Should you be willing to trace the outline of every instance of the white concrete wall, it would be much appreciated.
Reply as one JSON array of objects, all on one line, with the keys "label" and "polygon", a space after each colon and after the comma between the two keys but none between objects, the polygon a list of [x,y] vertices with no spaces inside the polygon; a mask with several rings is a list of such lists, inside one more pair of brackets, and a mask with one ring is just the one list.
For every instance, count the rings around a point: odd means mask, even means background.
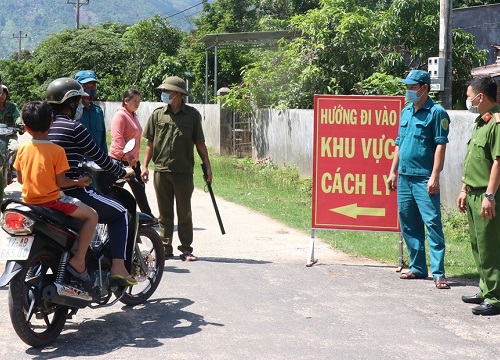
[{"label": "white concrete wall", "polygon": [[[202,114],[202,125],[206,139],[207,146],[216,149],[220,149],[220,137],[221,139],[219,118],[220,106],[216,104],[188,104],[194,107]],[[142,102],[137,111],[137,114],[142,127],[144,127],[150,115],[156,108],[164,106],[165,104],[161,102]],[[111,122],[116,110],[121,103],[117,102],[95,102],[103,109],[105,116],[105,122],[106,128],[109,132]]]},{"label": "white concrete wall", "polygon": [[[254,121],[254,158],[264,158],[268,157],[274,162],[281,165],[288,164],[297,164],[303,176],[312,177],[313,132],[314,128],[314,117],[313,110],[259,110]],[[447,147],[445,164],[441,177],[441,191],[442,203],[449,207],[454,207],[461,187],[462,168],[466,150],[466,145],[472,132],[476,115],[472,114],[467,111],[448,111],[451,119],[450,126],[449,143]]]},{"label": "white concrete wall", "polygon": [[[314,117],[313,110],[290,109],[286,110],[275,110],[263,109],[257,111],[254,119],[253,140],[253,158],[269,158],[275,163],[282,165],[297,165],[303,177],[312,177],[312,166]],[[448,111],[451,121],[450,126],[449,143],[447,147],[445,165],[441,177],[442,204],[453,208],[461,186],[462,167],[465,156],[466,146],[473,128],[475,116],[467,111]],[[222,118],[220,106],[216,104],[190,104],[199,110],[202,115],[203,127],[206,139],[207,146],[214,149],[220,153],[227,153],[227,147],[232,133],[226,122],[230,121]],[[138,116],[143,128],[152,111],[164,104],[143,102],[138,111]],[[109,130],[112,118],[119,103],[107,102],[98,103],[104,109],[106,126]]]}]

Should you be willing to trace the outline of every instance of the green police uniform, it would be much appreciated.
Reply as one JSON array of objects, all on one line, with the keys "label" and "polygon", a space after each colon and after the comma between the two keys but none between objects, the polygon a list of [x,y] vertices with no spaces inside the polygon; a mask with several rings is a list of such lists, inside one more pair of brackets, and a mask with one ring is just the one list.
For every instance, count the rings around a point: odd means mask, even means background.
[{"label": "green police uniform", "polygon": [[192,253],[193,231],[191,204],[191,198],[194,187],[193,180],[194,154],[194,143],[205,141],[201,121],[201,114],[193,107],[184,104],[178,113],[171,112],[168,105],[155,109],[149,118],[143,132],[143,137],[153,142],[154,182],[159,212],[160,235],[164,243],[165,252],[168,256],[173,253],[172,240],[174,225],[174,197],[176,206],[178,223],[177,230],[181,244],[177,249],[183,253]]},{"label": "green police uniform", "polygon": [[482,203],[489,180],[491,170],[494,160],[500,156],[500,109],[498,104],[489,111],[475,120],[475,126],[470,140],[467,147],[467,152],[464,164],[464,173],[461,181],[467,185],[467,210],[472,252],[480,278],[479,284],[480,296],[490,304],[500,308],[500,242],[498,238],[500,231],[500,209],[497,204],[500,199],[498,192],[495,198],[495,210],[497,215],[490,220],[483,219],[481,213]]},{"label": "green police uniform", "polygon": [[[14,127],[17,125],[22,124],[22,121],[20,117],[20,113],[15,103],[9,102],[11,101],[6,101],[3,109],[0,109],[0,123],[6,124],[9,127]],[[11,151],[17,151],[18,145],[18,137],[16,133],[7,137],[0,137],[0,151],[2,155],[0,158],[0,166],[3,166],[4,161],[7,157],[7,148]],[[0,172],[0,200],[3,199],[4,190],[5,184],[5,180]]]}]

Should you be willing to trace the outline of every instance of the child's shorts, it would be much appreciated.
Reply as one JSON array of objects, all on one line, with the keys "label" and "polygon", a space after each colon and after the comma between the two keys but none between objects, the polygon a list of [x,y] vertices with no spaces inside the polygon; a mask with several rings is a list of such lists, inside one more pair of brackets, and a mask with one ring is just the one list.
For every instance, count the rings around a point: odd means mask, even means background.
[{"label": "child's shorts", "polygon": [[66,195],[62,195],[59,199],[36,205],[57,210],[62,212],[66,215],[70,215],[77,210],[80,205],[81,207],[81,202],[79,199],[71,197]]}]

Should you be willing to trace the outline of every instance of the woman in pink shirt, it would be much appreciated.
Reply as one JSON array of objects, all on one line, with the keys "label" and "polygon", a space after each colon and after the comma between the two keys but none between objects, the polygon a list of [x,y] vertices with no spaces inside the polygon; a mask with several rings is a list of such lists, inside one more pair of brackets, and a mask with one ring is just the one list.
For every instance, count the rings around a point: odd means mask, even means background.
[{"label": "woman in pink shirt", "polygon": [[[141,178],[141,168],[139,160],[139,156],[142,132],[142,128],[140,124],[136,113],[141,101],[141,93],[135,89],[129,89],[124,92],[122,103],[118,108],[111,122],[111,134],[112,138],[110,147],[109,156],[121,162],[126,166],[131,166],[134,170],[138,182],[130,181],[128,182],[137,202],[140,211],[145,213],[157,220],[153,215],[146,196],[145,189],[145,185]],[[137,141],[133,150],[124,156],[123,149],[126,142],[133,138]]]}]

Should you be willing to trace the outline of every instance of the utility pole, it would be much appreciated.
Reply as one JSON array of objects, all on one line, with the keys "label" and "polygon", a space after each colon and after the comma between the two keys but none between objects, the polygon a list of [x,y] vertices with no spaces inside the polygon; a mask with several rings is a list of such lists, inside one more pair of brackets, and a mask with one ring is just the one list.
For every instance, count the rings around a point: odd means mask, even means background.
[{"label": "utility pole", "polygon": [[19,35],[17,37],[15,33],[14,35],[13,33],[13,37],[17,39],[18,39],[18,54],[17,59],[18,57],[18,63],[21,59],[21,42],[23,38],[27,38],[27,34],[22,35],[22,31],[19,31]]},{"label": "utility pole", "polygon": [[76,23],[76,29],[79,29],[79,23],[80,11],[80,7],[84,5],[89,5],[89,1],[91,0],[67,0],[67,4],[71,4],[75,5],[76,11],[75,19]]},{"label": "utility pole", "polygon": [[440,0],[440,18],[439,41],[439,56],[445,59],[444,91],[440,92],[442,106],[446,109],[452,109],[452,28],[451,24],[452,14],[452,0]]}]

